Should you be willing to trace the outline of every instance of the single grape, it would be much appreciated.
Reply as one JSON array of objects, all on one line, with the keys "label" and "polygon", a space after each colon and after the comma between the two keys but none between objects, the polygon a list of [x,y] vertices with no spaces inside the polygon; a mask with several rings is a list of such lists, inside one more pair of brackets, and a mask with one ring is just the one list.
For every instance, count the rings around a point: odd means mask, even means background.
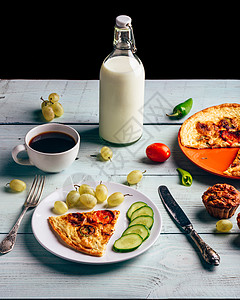
[{"label": "single grape", "polygon": [[131,171],[128,175],[127,178],[127,182],[131,185],[138,184],[136,183],[140,182],[143,176],[143,172],[144,173],[147,171],[142,172],[138,170],[133,170],[135,171]]},{"label": "single grape", "polygon": [[43,101],[41,105],[41,109],[45,106],[51,106],[52,104],[50,101],[41,99],[43,100]]},{"label": "single grape", "polygon": [[78,191],[74,190],[70,191],[67,195],[66,199],[66,203],[69,208],[71,208],[77,205],[78,202],[80,198],[80,195]]},{"label": "single grape", "polygon": [[42,109],[42,113],[44,117],[46,120],[47,121],[51,121],[53,120],[55,116],[54,112],[52,108],[52,106],[43,106]]},{"label": "single grape", "polygon": [[86,207],[88,208],[92,208],[97,204],[97,200],[96,197],[92,196],[94,195],[88,194],[82,194],[81,196],[80,194],[80,199],[79,199],[82,204]]},{"label": "single grape", "polygon": [[108,197],[107,201],[109,206],[113,207],[116,206],[120,205],[124,200],[124,195],[120,192],[116,192],[112,194]]},{"label": "single grape", "polygon": [[94,189],[87,184],[82,184],[79,188],[78,192],[79,190],[80,195],[85,194],[90,194],[94,196],[95,196],[95,192]]},{"label": "single grape", "polygon": [[68,211],[68,207],[66,203],[63,201],[55,201],[54,206],[55,212],[59,214],[63,214],[67,212]]},{"label": "single grape", "polygon": [[56,93],[52,93],[48,96],[48,100],[54,103],[54,102],[58,102],[59,100],[59,95]]},{"label": "single grape", "polygon": [[100,152],[102,157],[105,161],[111,160],[112,156],[113,156],[113,152],[112,151],[109,147],[105,146],[103,147],[102,147]]},{"label": "single grape", "polygon": [[222,219],[220,220],[216,223],[216,229],[220,232],[228,232],[232,229],[233,225],[231,221],[230,220]]},{"label": "single grape", "polygon": [[62,106],[59,102],[55,102],[52,104],[52,108],[53,110],[55,115],[58,117],[62,116],[64,112],[64,110]]},{"label": "single grape", "polygon": [[14,179],[10,181],[9,185],[11,189],[12,190],[16,192],[21,192],[25,190],[26,188],[26,183],[23,181],[18,179]]},{"label": "single grape", "polygon": [[96,186],[96,191],[95,189],[96,197],[97,199],[99,203],[100,203],[104,202],[107,198],[108,194],[108,190],[106,186],[105,185],[100,183],[100,184]]}]

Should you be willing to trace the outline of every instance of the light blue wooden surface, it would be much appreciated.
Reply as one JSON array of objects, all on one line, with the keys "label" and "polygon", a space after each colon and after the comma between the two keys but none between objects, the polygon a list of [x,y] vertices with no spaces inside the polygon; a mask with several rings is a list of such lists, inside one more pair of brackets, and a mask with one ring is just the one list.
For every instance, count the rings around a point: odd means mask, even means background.
[{"label": "light blue wooden surface", "polygon": [[[154,245],[145,253],[131,260],[116,264],[96,266],[72,263],[59,258],[48,252],[37,242],[32,232],[31,223],[32,211],[28,211],[22,222],[14,250],[8,254],[0,256],[0,298],[147,298],[239,298],[240,288],[239,268],[240,264],[240,233],[236,221],[236,213],[231,219],[234,225],[230,234],[222,234],[215,231],[216,220],[208,215],[201,201],[202,194],[212,184],[226,182],[240,189],[240,181],[223,178],[207,173],[191,163],[182,153],[177,142],[177,134],[181,124],[185,119],[174,121],[169,120],[164,114],[171,112],[174,106],[190,97],[195,101],[191,114],[212,105],[228,102],[240,102],[240,81],[202,80],[146,81],[144,135],[138,142],[128,147],[112,147],[114,154],[113,161],[104,163],[90,156],[90,154],[97,154],[103,145],[98,136],[98,81],[52,81],[0,80],[0,114],[0,240],[4,238],[16,220],[21,210],[27,191],[20,194],[9,193],[5,187],[6,183],[15,178],[23,179],[29,187],[34,175],[43,173],[34,167],[26,167],[15,164],[11,157],[11,150],[15,145],[23,143],[23,139],[28,130],[44,121],[41,117],[39,97],[47,98],[49,93],[56,92],[60,94],[65,114],[54,121],[72,125],[81,135],[81,145],[78,158],[70,168],[58,174],[47,174],[46,186],[42,197],[68,184],[71,179],[76,180],[87,174],[95,179],[122,183],[126,182],[126,175],[133,169],[147,170],[142,181],[135,188],[147,195],[157,206],[161,213],[163,221],[162,232]],[[195,228],[207,243],[211,245],[221,256],[221,264],[217,267],[211,267],[202,262],[198,252],[185,235],[176,226],[166,212],[158,196],[157,187],[161,184],[166,184],[193,223]],[[153,164],[146,159],[145,148],[153,142],[162,142],[168,145],[171,151],[171,157],[164,164]],[[190,171],[194,178],[192,186],[188,188],[181,185],[176,170],[178,166]]]}]

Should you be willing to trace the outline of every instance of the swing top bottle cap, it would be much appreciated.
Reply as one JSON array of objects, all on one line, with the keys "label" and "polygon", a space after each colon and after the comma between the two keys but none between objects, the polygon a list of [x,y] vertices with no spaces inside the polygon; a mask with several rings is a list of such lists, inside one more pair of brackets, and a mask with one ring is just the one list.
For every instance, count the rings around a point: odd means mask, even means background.
[{"label": "swing top bottle cap", "polygon": [[120,28],[127,28],[127,25],[131,25],[131,21],[132,21],[130,17],[126,15],[121,15],[117,17],[116,20],[116,26]]}]

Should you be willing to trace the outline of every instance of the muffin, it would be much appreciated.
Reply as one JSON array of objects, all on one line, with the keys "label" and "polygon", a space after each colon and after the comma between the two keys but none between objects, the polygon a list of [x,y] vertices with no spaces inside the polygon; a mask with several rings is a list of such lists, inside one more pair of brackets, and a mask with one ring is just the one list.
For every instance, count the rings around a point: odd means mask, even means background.
[{"label": "muffin", "polygon": [[238,213],[237,218],[237,224],[240,230],[240,213]]},{"label": "muffin", "polygon": [[206,209],[211,216],[221,219],[224,219],[229,218],[233,216],[240,203],[240,192],[232,186],[227,184],[215,184],[214,186],[210,187],[206,190],[202,196],[202,200],[206,208]]}]

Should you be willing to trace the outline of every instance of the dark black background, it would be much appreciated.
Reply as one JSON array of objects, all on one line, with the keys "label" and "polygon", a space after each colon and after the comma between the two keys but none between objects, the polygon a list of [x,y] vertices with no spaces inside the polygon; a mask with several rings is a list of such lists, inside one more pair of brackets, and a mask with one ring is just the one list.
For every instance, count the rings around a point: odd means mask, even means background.
[{"label": "dark black background", "polygon": [[3,19],[1,33],[1,56],[0,79],[98,79],[100,66],[104,58],[112,51],[113,31],[116,16],[120,14],[128,14],[132,19],[138,55],[144,64],[147,79],[240,79],[239,57],[240,53],[239,39],[240,31],[237,1],[235,6],[227,3],[194,1],[190,2],[183,1],[153,2],[148,1],[135,3],[129,2],[86,2],[56,2],[36,2],[27,4],[19,3],[6,5],[2,10]]}]

